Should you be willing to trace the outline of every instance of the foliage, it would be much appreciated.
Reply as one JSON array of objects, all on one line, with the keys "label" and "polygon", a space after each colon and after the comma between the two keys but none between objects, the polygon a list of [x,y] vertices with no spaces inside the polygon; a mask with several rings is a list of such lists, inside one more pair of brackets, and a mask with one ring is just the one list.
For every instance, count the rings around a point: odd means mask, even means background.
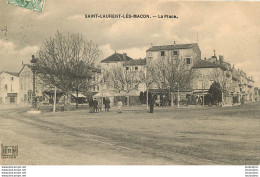
[{"label": "foliage", "polygon": [[114,66],[116,67],[112,67],[108,70],[103,72],[103,79],[106,84],[108,87],[116,89],[116,90],[125,92],[127,96],[131,91],[132,91],[136,89],[136,85],[140,84],[143,80],[143,77],[144,73],[140,71],[133,71],[127,70],[123,67],[119,66]]},{"label": "foliage", "polygon": [[185,64],[181,59],[177,58],[174,58],[168,57],[163,59],[159,60],[153,62],[154,65],[152,73],[153,73],[153,81],[157,84],[158,88],[165,89],[169,90],[171,92],[175,92],[180,89],[180,91],[189,89],[190,87],[191,82],[195,75],[190,67]]},{"label": "foliage", "polygon": [[211,103],[215,105],[220,102],[222,102],[222,93],[221,86],[218,82],[214,81],[210,87],[209,92],[209,94],[211,98]]}]

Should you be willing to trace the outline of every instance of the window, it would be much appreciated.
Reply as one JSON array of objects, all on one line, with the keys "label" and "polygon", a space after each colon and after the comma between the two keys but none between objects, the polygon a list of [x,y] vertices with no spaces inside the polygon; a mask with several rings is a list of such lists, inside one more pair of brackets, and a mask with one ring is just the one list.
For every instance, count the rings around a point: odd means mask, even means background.
[{"label": "window", "polygon": [[178,51],[173,51],[173,55],[176,56],[174,55],[178,55]]},{"label": "window", "polygon": [[15,103],[15,97],[10,97],[10,103]]},{"label": "window", "polygon": [[11,76],[11,80],[14,80],[13,76],[12,78]]},{"label": "window", "polygon": [[186,58],[186,64],[191,64],[191,58]]},{"label": "window", "polygon": [[129,70],[129,67],[126,67],[126,70]]},{"label": "window", "polygon": [[138,89],[138,85],[135,85],[135,89]]},{"label": "window", "polygon": [[161,56],[165,56],[165,51],[161,51]]},{"label": "window", "polygon": [[152,57],[152,52],[148,52],[147,55],[148,57]]},{"label": "window", "polygon": [[136,72],[138,69],[138,67],[135,67]]},{"label": "window", "polygon": [[7,91],[8,87],[7,84],[5,84],[5,88]]}]

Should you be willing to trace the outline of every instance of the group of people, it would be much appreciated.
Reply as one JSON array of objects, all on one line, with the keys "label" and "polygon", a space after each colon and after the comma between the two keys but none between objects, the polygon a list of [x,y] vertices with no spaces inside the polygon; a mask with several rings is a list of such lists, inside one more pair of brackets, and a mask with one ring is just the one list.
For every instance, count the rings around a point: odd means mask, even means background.
[{"label": "group of people", "polygon": [[[99,104],[97,98],[91,98],[89,101],[90,113],[95,113],[100,111],[101,109],[101,105],[99,108]],[[109,98],[106,97],[104,101],[105,109],[106,112],[109,112],[110,106],[110,102]],[[122,106],[123,104],[121,100],[119,99],[117,104],[118,108],[118,113],[122,113]],[[154,99],[151,99],[150,106],[150,113],[153,113],[153,110],[155,102]]]},{"label": "group of people", "polygon": [[[98,98],[91,98],[89,101],[90,113],[99,112],[101,109],[101,103],[99,106],[99,103],[97,99]],[[110,102],[109,98],[106,97],[104,101],[105,108],[105,112],[106,111],[108,112],[110,108]]]},{"label": "group of people", "polygon": [[[98,98],[91,98],[89,101],[90,113],[95,113],[100,111],[101,109],[101,103],[99,107],[99,103],[97,99]],[[105,110],[107,112],[109,112],[110,108],[110,102],[109,98],[106,97],[104,100]],[[122,111],[122,106],[123,104],[121,100],[118,100],[117,107],[118,105],[118,113],[121,113]]]}]

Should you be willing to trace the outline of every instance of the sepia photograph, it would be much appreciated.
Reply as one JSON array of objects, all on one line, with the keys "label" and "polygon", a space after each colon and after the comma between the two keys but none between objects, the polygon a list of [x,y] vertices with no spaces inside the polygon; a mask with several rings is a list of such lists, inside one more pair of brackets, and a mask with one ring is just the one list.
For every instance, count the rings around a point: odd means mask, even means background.
[{"label": "sepia photograph", "polygon": [[101,1],[87,0],[64,1],[58,0],[2,0],[0,4],[0,134],[2,175],[6,175],[4,166],[13,165],[22,173],[27,165],[85,165],[119,165],[180,166],[242,166],[242,176],[252,175],[258,176],[258,168],[260,160],[260,118],[260,2],[248,1],[206,1],[126,0],[122,1],[114,0]]}]

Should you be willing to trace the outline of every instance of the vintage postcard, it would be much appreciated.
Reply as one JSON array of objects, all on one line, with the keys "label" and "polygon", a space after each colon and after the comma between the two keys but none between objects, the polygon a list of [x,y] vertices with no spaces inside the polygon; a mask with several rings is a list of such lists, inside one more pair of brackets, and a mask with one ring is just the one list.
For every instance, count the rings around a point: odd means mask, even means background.
[{"label": "vintage postcard", "polygon": [[74,1],[48,0],[7,0],[0,2],[0,121],[1,165],[199,165],[246,165],[256,169],[259,164],[260,104],[260,73],[259,69],[260,45],[260,2],[172,1],[148,1],[130,0],[120,1],[112,0],[106,1],[78,0]]}]

